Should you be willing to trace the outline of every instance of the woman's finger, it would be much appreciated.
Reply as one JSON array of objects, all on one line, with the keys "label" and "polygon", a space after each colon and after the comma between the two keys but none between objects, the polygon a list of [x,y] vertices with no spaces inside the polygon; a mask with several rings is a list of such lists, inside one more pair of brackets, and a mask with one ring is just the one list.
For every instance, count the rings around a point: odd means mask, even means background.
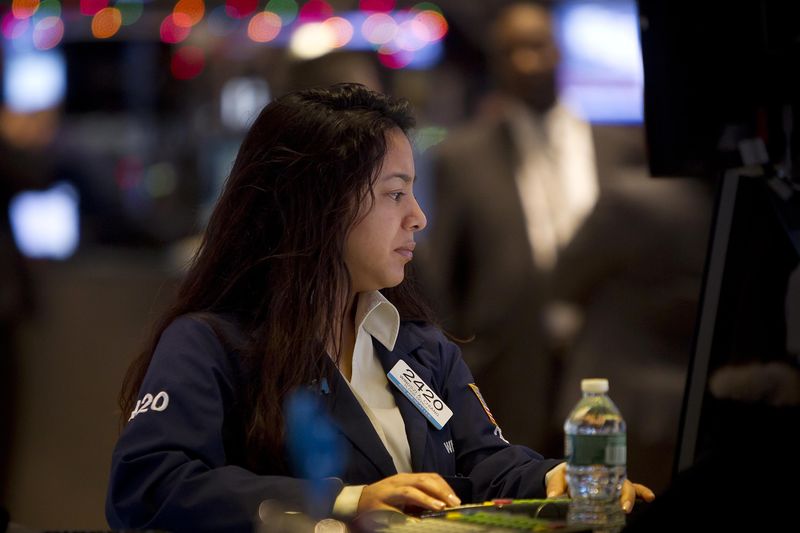
[{"label": "woman's finger", "polygon": [[445,502],[437,498],[431,496],[413,486],[405,485],[394,488],[384,501],[390,504],[395,505],[402,509],[403,507],[411,505],[432,510],[443,510],[446,506]]},{"label": "woman's finger", "polygon": [[633,484],[630,481],[626,480],[623,484],[622,491],[620,499],[621,505],[625,513],[629,513],[632,509],[635,503],[636,495],[636,490]]},{"label": "woman's finger", "polygon": [[552,470],[547,480],[546,489],[546,494],[548,498],[552,498],[560,496],[567,492],[566,469],[566,463],[561,463]]},{"label": "woman's finger", "polygon": [[637,483],[632,483],[635,490],[636,496],[642,499],[647,502],[652,502],[655,498],[655,494],[652,490],[645,486]]},{"label": "woman's finger", "polygon": [[461,503],[450,486],[440,475],[433,473],[404,473],[391,476],[363,488],[358,505],[359,512],[377,509],[391,509],[403,511],[407,506],[433,510],[441,510],[448,506],[455,506]]},{"label": "woman's finger", "polygon": [[455,494],[453,490],[441,476],[437,474],[424,474],[416,474],[411,484],[420,490],[435,498],[445,502],[450,506],[455,506],[460,505],[461,501]]}]

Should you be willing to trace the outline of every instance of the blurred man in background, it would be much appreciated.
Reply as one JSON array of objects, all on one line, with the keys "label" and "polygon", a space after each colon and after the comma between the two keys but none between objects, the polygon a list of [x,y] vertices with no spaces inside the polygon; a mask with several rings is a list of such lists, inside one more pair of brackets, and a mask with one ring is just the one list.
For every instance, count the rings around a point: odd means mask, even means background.
[{"label": "blurred man in background", "polygon": [[[551,420],[556,372],[548,323],[549,282],[557,265],[558,258],[592,210],[599,194],[590,126],[570,113],[558,100],[556,74],[559,58],[550,10],[542,4],[516,2],[501,10],[491,27],[489,53],[496,90],[485,99],[476,120],[441,144],[435,166],[436,192],[434,219],[426,252],[425,275],[437,296],[438,310],[446,328],[456,336],[475,339],[463,346],[464,355],[509,439],[552,453],[561,453],[560,435],[547,435],[541,429],[552,426]],[[558,313],[556,337],[575,327],[570,313]]]},{"label": "blurred man in background", "polygon": [[563,420],[578,397],[581,377],[609,377],[612,395],[628,421],[629,469],[657,490],[668,484],[695,318],[711,212],[710,184],[688,179],[651,179],[648,174],[641,127],[589,126],[559,103],[556,72],[560,60],[550,11],[544,4],[515,2],[500,10],[491,28],[490,59],[496,90],[486,98],[476,118],[440,145],[435,166],[435,201],[421,271],[436,296],[435,302],[445,328],[459,338],[475,338],[463,346],[464,354],[506,437],[555,455],[563,452]]}]

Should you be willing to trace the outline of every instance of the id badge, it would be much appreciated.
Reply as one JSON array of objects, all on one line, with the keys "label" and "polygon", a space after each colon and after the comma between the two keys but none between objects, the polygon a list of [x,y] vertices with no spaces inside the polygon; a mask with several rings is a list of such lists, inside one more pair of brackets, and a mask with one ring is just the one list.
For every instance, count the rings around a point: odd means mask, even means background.
[{"label": "id badge", "polygon": [[453,413],[449,408],[436,394],[409,366],[405,361],[399,360],[386,376],[437,429],[442,429],[451,417]]}]

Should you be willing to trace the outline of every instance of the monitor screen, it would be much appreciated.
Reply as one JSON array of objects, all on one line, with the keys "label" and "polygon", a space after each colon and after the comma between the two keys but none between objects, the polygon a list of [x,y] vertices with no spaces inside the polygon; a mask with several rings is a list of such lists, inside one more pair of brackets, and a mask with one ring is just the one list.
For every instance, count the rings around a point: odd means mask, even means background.
[{"label": "monitor screen", "polygon": [[562,58],[559,68],[560,97],[575,112],[593,123],[608,124],[641,124],[643,117],[643,78],[637,9],[635,0],[567,0],[558,4],[554,11],[556,31]]},{"label": "monitor screen", "polygon": [[777,0],[745,0],[731,4],[690,0],[639,0],[640,23],[644,73],[644,108],[650,170],[653,176],[689,176],[716,177],[725,169],[741,165],[744,161],[740,149],[742,141],[757,138],[765,144],[770,162],[779,163],[787,157],[787,146],[800,98],[800,27],[796,22],[800,17],[800,3]]}]

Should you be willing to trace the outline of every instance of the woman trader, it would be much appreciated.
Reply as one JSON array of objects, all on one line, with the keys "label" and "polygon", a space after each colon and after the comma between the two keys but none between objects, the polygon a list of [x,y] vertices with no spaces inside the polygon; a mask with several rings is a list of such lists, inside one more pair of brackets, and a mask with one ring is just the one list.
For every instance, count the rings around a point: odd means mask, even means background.
[{"label": "woman trader", "polygon": [[[114,452],[106,510],[112,528],[155,528],[176,531],[250,531],[260,502],[269,498],[300,509],[314,482],[301,478],[287,458],[283,405],[293,390],[310,387],[317,392],[338,431],[346,437],[346,459],[342,475],[315,484],[327,513],[348,517],[367,510],[418,508],[437,510],[460,503],[447,478],[470,479],[473,499],[554,495],[565,492],[564,467],[530,450],[505,442],[457,349],[437,328],[404,272],[414,253],[414,236],[427,222],[413,194],[414,164],[407,134],[413,123],[407,105],[351,83],[326,89],[297,92],[274,101],[263,110],[248,133],[173,307],[161,320],[148,347],[130,367],[120,396],[125,426]],[[647,488],[625,482],[622,505],[631,506],[637,493],[649,497]],[[407,398],[409,384],[420,392],[416,404]]]}]

